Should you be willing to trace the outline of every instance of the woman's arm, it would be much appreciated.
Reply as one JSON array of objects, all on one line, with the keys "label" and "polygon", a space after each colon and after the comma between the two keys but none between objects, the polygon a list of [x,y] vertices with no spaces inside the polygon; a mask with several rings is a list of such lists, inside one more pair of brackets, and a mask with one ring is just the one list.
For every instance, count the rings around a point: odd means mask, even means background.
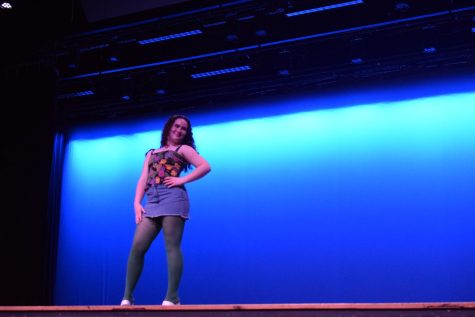
[{"label": "woman's arm", "polygon": [[149,161],[152,151],[149,151],[146,156],[143,166],[142,171],[137,183],[136,188],[134,201],[135,219],[136,224],[140,223],[142,220],[142,214],[144,211],[143,207],[141,203],[143,198],[148,175],[148,165]]},{"label": "woman's arm", "polygon": [[211,171],[211,168],[209,163],[191,147],[187,145],[183,145],[180,152],[188,162],[192,164],[195,168],[193,171],[186,175],[181,177],[166,177],[163,183],[169,187],[180,186],[185,184],[196,180],[203,177]]}]

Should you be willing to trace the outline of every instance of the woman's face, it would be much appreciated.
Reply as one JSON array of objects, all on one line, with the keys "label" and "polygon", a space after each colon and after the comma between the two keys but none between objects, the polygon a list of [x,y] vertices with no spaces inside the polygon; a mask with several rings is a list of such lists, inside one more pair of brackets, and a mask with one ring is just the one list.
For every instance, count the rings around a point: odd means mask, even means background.
[{"label": "woman's face", "polygon": [[183,141],[186,135],[188,127],[188,124],[186,120],[181,118],[177,118],[174,122],[170,130],[168,137],[168,141],[173,144],[181,144]]}]

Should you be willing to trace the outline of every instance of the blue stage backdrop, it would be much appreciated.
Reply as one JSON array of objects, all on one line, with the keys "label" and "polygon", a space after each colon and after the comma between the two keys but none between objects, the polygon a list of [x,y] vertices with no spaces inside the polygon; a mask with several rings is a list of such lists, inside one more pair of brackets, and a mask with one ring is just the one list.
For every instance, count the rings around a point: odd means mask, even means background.
[{"label": "blue stage backdrop", "polygon": [[[320,95],[316,93],[243,104],[217,111],[188,113],[193,123],[198,150],[211,164],[212,172],[204,178],[187,185],[191,201],[191,218],[186,225],[183,244],[185,266],[180,292],[183,304],[396,302],[475,301],[475,77],[455,78],[342,91]],[[166,118],[159,114],[149,119],[112,125],[77,127],[67,139],[63,172],[55,298],[55,305],[114,305],[120,302],[123,292],[127,258],[135,226],[133,207],[134,193],[146,150],[159,146],[161,129]],[[160,233],[146,257],[144,271],[135,292],[136,304],[160,304],[166,292],[166,264],[163,237]]]}]

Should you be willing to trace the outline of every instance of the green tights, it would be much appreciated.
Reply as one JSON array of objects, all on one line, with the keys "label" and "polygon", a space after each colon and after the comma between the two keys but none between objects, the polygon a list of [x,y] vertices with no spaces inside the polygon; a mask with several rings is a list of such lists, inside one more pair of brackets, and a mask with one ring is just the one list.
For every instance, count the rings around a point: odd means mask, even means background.
[{"label": "green tights", "polygon": [[183,266],[183,258],[181,250],[181,242],[184,229],[185,220],[177,216],[163,216],[165,217],[150,218],[144,217],[142,221],[136,227],[131,250],[128,258],[126,280],[125,290],[123,299],[127,299],[133,302],[133,292],[143,270],[144,260],[145,254],[156,237],[163,228],[163,231],[167,256],[168,278],[168,284],[167,293],[165,299],[175,303],[179,302],[178,288],[182,274]]}]

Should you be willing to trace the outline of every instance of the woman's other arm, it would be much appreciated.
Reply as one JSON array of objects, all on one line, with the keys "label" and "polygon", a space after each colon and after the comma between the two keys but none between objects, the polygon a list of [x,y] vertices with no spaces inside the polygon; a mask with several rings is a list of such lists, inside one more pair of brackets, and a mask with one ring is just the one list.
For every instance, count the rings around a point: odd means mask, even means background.
[{"label": "woman's other arm", "polygon": [[134,201],[135,219],[136,224],[140,223],[142,220],[142,215],[144,211],[143,207],[141,202],[142,202],[143,197],[148,175],[148,167],[149,161],[152,151],[149,151],[146,156],[143,166],[142,171],[137,183],[136,188]]}]

